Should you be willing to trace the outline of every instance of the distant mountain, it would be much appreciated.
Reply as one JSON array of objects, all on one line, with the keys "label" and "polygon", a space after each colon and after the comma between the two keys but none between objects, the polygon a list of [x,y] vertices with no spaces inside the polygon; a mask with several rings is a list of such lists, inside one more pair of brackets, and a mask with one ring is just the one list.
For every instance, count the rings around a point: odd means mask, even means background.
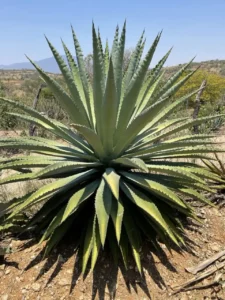
[{"label": "distant mountain", "polygon": [[[60,71],[54,57],[50,57],[50,58],[43,59],[38,61],[35,61],[44,71],[52,73],[60,73]],[[8,65],[0,65],[0,69],[7,70],[20,70],[24,69],[28,70],[32,70],[34,69],[33,65],[29,62],[23,62],[21,63],[16,63]]]},{"label": "distant mountain", "polygon": [[[207,61],[199,62],[195,62],[192,64],[192,68],[195,68],[200,66],[201,69],[204,69],[210,72],[212,72],[220,74],[220,75],[225,76],[225,60],[209,60]],[[45,71],[51,73],[61,73],[55,60],[53,56],[49,58],[43,59],[35,62]],[[27,62],[22,62],[24,63],[17,63],[9,65],[0,65],[0,70],[33,70],[34,68],[31,63]],[[169,75],[173,73],[179,69],[184,64],[180,64],[175,66],[166,67],[166,73]],[[64,55],[63,57],[65,59],[66,59]]]}]

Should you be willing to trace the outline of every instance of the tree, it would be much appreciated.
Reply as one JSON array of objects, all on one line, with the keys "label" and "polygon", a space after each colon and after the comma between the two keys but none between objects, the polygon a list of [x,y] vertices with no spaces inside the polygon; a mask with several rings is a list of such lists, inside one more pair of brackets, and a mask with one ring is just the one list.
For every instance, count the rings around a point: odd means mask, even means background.
[{"label": "tree", "polygon": [[[208,72],[204,70],[198,70],[178,92],[176,93],[176,97],[181,97],[193,91],[198,89],[203,81],[203,80],[207,80],[207,85],[203,93],[201,98],[203,102],[204,103],[209,102],[212,104],[214,104],[222,98],[225,93],[225,78],[217,74]],[[194,95],[189,101],[188,106],[193,106],[195,98]],[[183,77],[188,74],[187,73],[183,75]]]}]

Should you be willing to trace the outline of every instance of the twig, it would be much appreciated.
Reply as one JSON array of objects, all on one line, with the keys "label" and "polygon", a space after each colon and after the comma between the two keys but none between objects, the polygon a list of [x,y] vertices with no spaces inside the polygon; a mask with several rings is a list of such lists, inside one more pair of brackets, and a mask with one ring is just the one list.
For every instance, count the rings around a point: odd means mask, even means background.
[{"label": "twig", "polygon": [[225,255],[225,250],[222,251],[216,254],[212,257],[202,262],[196,266],[188,268],[185,268],[188,272],[193,274],[196,275],[199,271],[203,270],[210,265],[220,258]]},{"label": "twig", "polygon": [[[46,87],[46,85],[45,84],[41,84],[39,87],[36,95],[33,102],[33,109],[36,109],[37,107],[38,102],[42,89]],[[31,121],[29,128],[29,135],[32,136],[34,135],[36,129],[36,125],[32,122]]]},{"label": "twig", "polygon": [[[201,83],[200,89],[197,94],[196,97],[195,107],[193,115],[193,119],[197,119],[200,109],[201,103],[201,97],[204,90],[206,86],[206,80],[203,80],[202,85]],[[193,129],[193,133],[196,134],[200,133],[199,132],[198,125],[194,125]]]},{"label": "twig", "polygon": [[189,280],[183,284],[179,286],[173,286],[172,289],[175,290],[172,294],[172,295],[184,290],[184,289],[190,285],[203,279],[211,275],[217,271],[217,270],[222,269],[225,265],[225,261],[224,261],[219,264],[210,268],[210,269],[201,274],[194,277]]},{"label": "twig", "polygon": [[220,283],[215,281],[212,282],[208,284],[203,285],[199,285],[185,288],[185,291],[188,291],[198,289],[204,289],[209,288],[215,285],[220,285]]}]

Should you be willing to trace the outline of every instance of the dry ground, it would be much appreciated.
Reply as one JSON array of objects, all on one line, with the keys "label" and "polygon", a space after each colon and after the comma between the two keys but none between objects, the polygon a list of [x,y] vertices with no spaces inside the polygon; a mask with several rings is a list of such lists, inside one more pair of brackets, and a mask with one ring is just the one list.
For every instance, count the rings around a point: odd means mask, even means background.
[{"label": "dry ground", "polygon": [[[188,224],[187,234],[192,244],[192,252],[177,253],[173,250],[171,255],[164,247],[158,254],[152,253],[147,249],[143,250],[144,272],[143,278],[139,274],[131,261],[128,272],[121,268],[117,269],[110,258],[106,257],[100,259],[95,273],[87,276],[84,281],[80,274],[80,270],[73,254],[73,245],[66,240],[47,260],[42,261],[39,253],[42,249],[36,249],[36,247],[28,244],[23,250],[6,256],[6,260],[0,265],[0,299],[4,300],[37,299],[43,300],[53,299],[57,300],[68,299],[77,299],[81,300],[98,299],[115,299],[119,300],[143,299],[153,299],[157,300],[166,299],[194,300],[207,299],[225,299],[225,292],[218,286],[206,289],[196,290],[180,293],[176,295],[171,295],[173,285],[181,284],[194,276],[185,271],[185,267],[193,266],[216,253],[224,249],[225,241],[225,207],[217,210],[216,208],[197,208],[204,224],[200,227],[196,227],[192,225]],[[26,241],[13,240],[12,245],[14,249],[18,248],[26,243]],[[208,284],[213,278],[209,277],[200,284]],[[225,273],[225,269],[217,272]]]},{"label": "dry ground", "polygon": [[[162,246],[161,252],[156,253],[147,247],[143,250],[144,272],[141,278],[132,262],[130,263],[129,270],[125,271],[123,267],[117,268],[110,257],[101,257],[98,263],[96,271],[83,279],[80,273],[80,269],[73,254],[73,243],[67,240],[46,260],[42,260],[42,253],[40,248],[37,250],[35,245],[29,244],[29,240],[20,240],[13,239],[11,243],[13,248],[19,250],[22,246],[22,250],[6,256],[4,261],[0,261],[0,300],[19,300],[32,299],[47,300],[51,299],[58,300],[76,299],[80,300],[103,299],[108,299],[127,300],[138,299],[145,300],[150,299],[159,300],[163,299],[198,300],[216,299],[225,300],[225,291],[219,286],[183,292],[175,295],[171,295],[173,286],[184,282],[193,277],[190,273],[186,272],[185,268],[195,265],[218,252],[225,249],[225,207],[216,208],[202,207],[197,207],[197,211],[203,222],[200,227],[188,222],[186,232],[192,251],[178,253],[173,250],[171,254]],[[198,284],[205,285],[211,282],[215,274]],[[18,186],[10,187],[6,193],[11,192],[18,191]],[[225,279],[225,269],[217,272],[222,274],[222,279]],[[224,142],[224,137],[218,136],[217,141]],[[20,189],[22,192],[25,187],[20,185]],[[220,132],[224,134],[224,128]]]}]

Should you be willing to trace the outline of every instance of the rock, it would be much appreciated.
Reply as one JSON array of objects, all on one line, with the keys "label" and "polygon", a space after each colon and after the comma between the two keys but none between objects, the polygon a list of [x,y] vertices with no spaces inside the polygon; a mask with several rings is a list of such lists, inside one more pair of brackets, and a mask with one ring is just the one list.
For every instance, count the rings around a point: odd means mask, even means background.
[{"label": "rock", "polygon": [[5,268],[5,264],[1,264],[3,265],[0,265],[0,270],[4,270]]},{"label": "rock", "polygon": [[217,243],[214,243],[210,245],[211,250],[217,252],[218,252],[222,249],[221,248]]},{"label": "rock", "polygon": [[71,285],[71,280],[66,278],[63,278],[59,280],[58,283],[60,286],[64,286]]},{"label": "rock", "polygon": [[84,296],[82,294],[79,298],[79,300],[83,300],[84,298]]},{"label": "rock", "polygon": [[66,273],[71,274],[74,272],[72,271],[74,270],[70,269],[66,271]]},{"label": "rock", "polygon": [[5,275],[8,275],[11,271],[12,270],[8,269],[5,271]]},{"label": "rock", "polygon": [[35,292],[39,292],[41,288],[41,285],[38,283],[33,283],[31,286],[31,287]]},{"label": "rock", "polygon": [[19,282],[21,281],[19,277],[17,276],[16,275],[15,279],[18,283]]},{"label": "rock", "polygon": [[81,286],[80,289],[80,291],[84,293],[86,289],[86,287],[85,286]]},{"label": "rock", "polygon": [[6,294],[1,296],[1,300],[8,300],[9,298],[10,297]]},{"label": "rock", "polygon": [[22,290],[22,294],[28,293],[27,292],[27,291],[24,287]]}]

